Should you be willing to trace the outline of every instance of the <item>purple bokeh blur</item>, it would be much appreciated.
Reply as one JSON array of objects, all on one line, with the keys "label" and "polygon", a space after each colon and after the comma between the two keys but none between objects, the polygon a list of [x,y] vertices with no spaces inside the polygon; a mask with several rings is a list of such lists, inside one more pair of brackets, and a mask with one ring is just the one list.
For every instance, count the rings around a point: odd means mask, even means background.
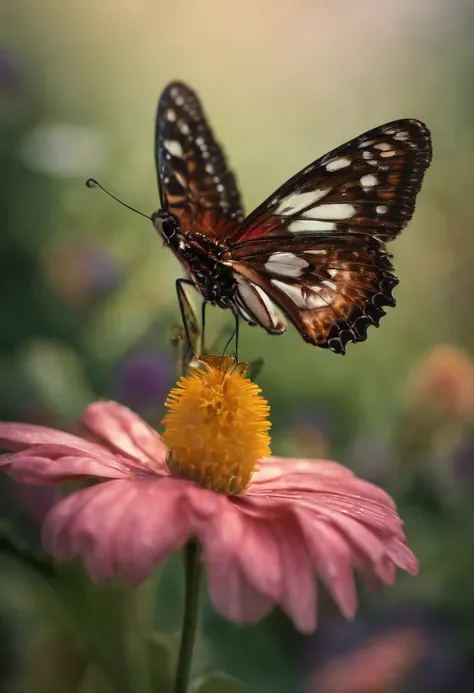
[{"label": "purple bokeh blur", "polygon": [[140,414],[144,414],[162,407],[169,391],[176,379],[176,364],[168,355],[145,348],[136,351],[125,359],[118,368],[116,382],[116,396],[118,400]]}]

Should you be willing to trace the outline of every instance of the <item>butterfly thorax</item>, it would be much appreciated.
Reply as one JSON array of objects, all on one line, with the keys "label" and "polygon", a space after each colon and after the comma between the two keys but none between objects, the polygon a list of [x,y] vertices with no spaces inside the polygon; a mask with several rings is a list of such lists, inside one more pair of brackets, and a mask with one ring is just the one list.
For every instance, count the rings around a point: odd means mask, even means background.
[{"label": "butterfly thorax", "polygon": [[235,292],[235,281],[231,268],[227,267],[221,263],[220,257],[227,248],[199,233],[189,233],[179,240],[178,247],[174,251],[176,256],[184,263],[196,286],[205,300],[221,307],[228,307],[232,302]]},{"label": "butterfly thorax", "polygon": [[180,262],[184,265],[194,282],[196,287],[206,301],[222,307],[228,307],[235,295],[235,280],[231,269],[220,262],[221,255],[227,251],[227,247],[202,233],[192,232],[182,233],[174,217],[162,212],[158,212],[152,216],[155,228],[159,231],[165,243],[172,251]]}]

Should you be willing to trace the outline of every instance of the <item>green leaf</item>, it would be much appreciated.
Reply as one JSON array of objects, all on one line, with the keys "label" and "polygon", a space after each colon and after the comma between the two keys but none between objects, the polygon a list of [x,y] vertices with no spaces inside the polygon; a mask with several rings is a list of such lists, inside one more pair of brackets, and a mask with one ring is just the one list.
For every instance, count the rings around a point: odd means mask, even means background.
[{"label": "green leaf", "polygon": [[250,693],[250,689],[241,682],[234,678],[223,673],[216,672],[195,681],[191,686],[191,693]]}]

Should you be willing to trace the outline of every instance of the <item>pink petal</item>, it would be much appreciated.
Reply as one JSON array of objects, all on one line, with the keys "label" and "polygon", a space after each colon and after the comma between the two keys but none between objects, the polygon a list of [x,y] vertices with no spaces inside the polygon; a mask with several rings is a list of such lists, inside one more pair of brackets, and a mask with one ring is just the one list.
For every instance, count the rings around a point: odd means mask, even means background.
[{"label": "pink petal", "polygon": [[142,462],[144,466],[151,467],[156,471],[163,473],[168,473],[165,461],[166,449],[158,433],[128,408],[113,401],[92,403],[86,410],[82,418],[82,423],[87,430],[95,436],[105,442],[108,448],[126,456]]},{"label": "pink petal", "polygon": [[357,607],[357,598],[355,588],[353,570],[355,558],[349,543],[342,537],[339,531],[331,527],[323,521],[319,520],[315,514],[299,508],[295,512],[312,555],[312,558],[318,574],[337,604],[342,614],[347,618],[353,618]]},{"label": "pink petal", "polygon": [[249,624],[258,622],[270,612],[273,606],[272,600],[258,591],[244,574],[236,556],[225,562],[209,560],[209,555],[204,553],[204,560],[207,567],[209,594],[214,607],[228,619],[238,624]]},{"label": "pink petal", "polygon": [[[336,497],[331,494],[317,493],[310,499],[306,496],[297,499],[296,504],[307,507],[324,516],[349,516],[369,526],[371,530],[390,536],[395,535],[403,539],[402,523],[396,512],[386,506],[376,503],[369,499],[361,497],[355,498],[350,495]],[[290,498],[286,498],[286,503],[290,504]]]},{"label": "pink petal", "polygon": [[282,605],[287,614],[292,618],[297,628],[301,631],[307,633],[314,631],[316,627],[316,595],[315,576],[312,569],[308,550],[304,536],[291,516],[287,521],[282,520],[278,525],[278,530],[283,567],[283,579],[284,585]]},{"label": "pink petal", "polygon": [[[387,557],[401,568],[412,574],[417,574],[419,567],[419,563],[413,553],[406,545],[404,535],[400,528],[401,520],[396,514],[387,510],[387,522],[383,524],[383,531],[379,532],[381,522],[367,526],[367,517],[363,523],[350,517],[348,513],[335,512],[328,507],[318,509],[320,513],[332,521],[351,542],[357,552],[373,566],[373,570],[377,573],[379,569],[384,570],[387,566]],[[393,580],[393,572],[390,568],[386,579],[383,574],[377,575],[381,580],[390,584]]]},{"label": "pink petal", "polygon": [[191,482],[171,477],[165,477],[160,480],[141,480],[137,502],[131,505],[122,519],[120,531],[116,536],[116,549],[117,573],[134,585],[138,585],[148,577],[157,565],[170,555],[183,547],[190,537],[191,525],[182,500],[187,487]]},{"label": "pink petal", "polygon": [[227,509],[230,501],[229,497],[204,488],[194,483],[187,483],[185,490],[185,501],[190,521],[195,531],[199,533],[202,527],[206,526],[209,530],[213,525],[207,521],[215,519],[217,528],[220,526],[220,519],[222,515]]},{"label": "pink petal", "polygon": [[89,453],[93,455],[100,455],[109,451],[103,446],[66,432],[38,425],[19,423],[10,423],[0,422],[0,448],[16,451],[27,449],[34,446],[43,445],[53,445],[66,446],[78,452]]},{"label": "pink petal", "polygon": [[54,484],[75,478],[95,477],[106,478],[120,478],[134,475],[141,475],[145,473],[140,466],[137,471],[136,466],[132,461],[111,453],[105,450],[88,454],[65,445],[52,444],[34,446],[24,451],[0,456],[0,469],[19,481],[31,484]]},{"label": "pink petal", "polygon": [[[193,527],[201,542],[206,564],[210,566],[225,566],[230,562],[235,560],[238,555],[243,538],[244,522],[242,515],[234,507],[226,496],[213,494],[218,499],[222,499],[223,503],[213,505],[216,511],[203,520],[198,518],[195,512],[191,514],[191,520]],[[199,497],[197,486],[193,501]]]},{"label": "pink petal", "polygon": [[[216,607],[229,618],[238,622],[253,622],[260,619],[270,608],[272,603],[280,603],[301,631],[308,632],[315,629],[315,582],[308,554],[300,531],[292,518],[287,522],[280,521],[274,525],[242,510],[246,503],[246,498],[231,499],[213,494],[214,498],[221,498],[220,504],[214,504],[214,512],[208,512],[198,518],[194,510],[193,515],[193,526],[203,546],[203,557],[208,569],[211,594]],[[251,594],[250,605],[241,602]],[[195,492],[195,500],[202,494]]]},{"label": "pink petal", "polygon": [[297,478],[312,477],[316,474],[320,476],[330,476],[336,478],[343,478],[354,477],[354,473],[349,469],[338,463],[326,460],[310,459],[300,459],[273,457],[260,459],[259,468],[254,474],[252,478],[251,486],[268,485],[276,489],[281,481],[286,488],[288,481],[293,475]]},{"label": "pink petal", "polygon": [[99,484],[71,494],[57,503],[47,516],[43,528],[43,542],[45,547],[59,562],[71,560],[76,554],[80,554],[92,579],[97,582],[107,579],[115,574],[114,540],[116,532],[120,532],[120,520],[131,502],[136,501],[137,489],[133,481],[116,480]]},{"label": "pink petal", "polygon": [[309,501],[319,493],[332,494],[336,501],[339,496],[350,498],[356,503],[361,499],[370,499],[375,503],[395,509],[395,505],[392,498],[380,488],[355,476],[351,471],[336,463],[318,460],[282,460],[276,465],[270,462],[274,458],[268,458],[262,461],[260,470],[254,474],[246,495],[259,495],[271,493],[272,497],[280,493],[282,498],[286,495],[300,493],[307,491]]},{"label": "pink petal", "polygon": [[[280,603],[283,595],[283,574],[282,557],[279,544],[279,536],[274,532],[271,524],[260,519],[240,514],[241,525],[240,546],[238,554],[238,559],[243,572],[249,581],[256,587],[258,591],[271,599],[276,603]],[[239,513],[239,505],[236,509]]]},{"label": "pink petal", "polygon": [[[193,506],[201,495],[206,501],[206,491],[196,486],[194,494],[187,491],[189,507],[191,509],[193,526],[202,545],[203,559],[207,569],[210,595],[212,603],[225,617],[237,623],[253,623],[259,621],[271,610],[272,601],[255,587],[244,572],[240,564],[239,553],[244,536],[244,522],[241,514],[226,496],[213,493],[214,503],[209,499],[207,505],[207,511],[205,515],[198,514]],[[210,512],[212,504],[214,510]]]},{"label": "pink petal", "polygon": [[361,523],[347,515],[330,511],[326,509],[325,517],[329,520],[340,530],[353,547],[364,567],[364,572],[372,571],[384,582],[390,583],[392,572],[387,573],[385,569],[386,564],[385,559],[387,555],[387,550],[389,545],[387,537],[378,535]]},{"label": "pink petal", "polygon": [[[275,580],[279,580],[279,574],[269,576],[261,562],[256,560],[254,552],[260,539],[268,538],[263,529],[260,535],[252,536],[239,508],[234,507],[233,500],[224,495],[209,491],[193,484],[189,484],[186,489],[183,510],[188,515],[193,531],[202,545],[203,559],[207,568],[211,598],[215,606],[224,616],[238,623],[253,623],[261,619],[271,609],[272,601],[267,595],[276,591]],[[272,566],[276,565],[273,559]]]},{"label": "pink petal", "polygon": [[219,571],[214,567],[208,568],[209,582],[209,594],[214,607],[226,618],[238,624],[250,624],[259,622],[271,611],[273,604],[269,598],[259,593],[244,575],[237,561],[233,561]]},{"label": "pink petal", "polygon": [[180,480],[169,478],[151,478],[135,480],[115,480],[97,485],[72,494],[58,503],[48,515],[44,527],[44,545],[59,561],[68,560],[78,553],[82,556],[86,568],[93,580],[100,581],[117,574],[136,585],[143,581],[163,559],[183,545],[189,536],[189,523],[181,508],[182,484]]},{"label": "pink petal", "polygon": [[396,565],[410,574],[417,575],[419,571],[419,561],[411,550],[401,541],[395,537],[388,543],[387,550],[387,554]]}]

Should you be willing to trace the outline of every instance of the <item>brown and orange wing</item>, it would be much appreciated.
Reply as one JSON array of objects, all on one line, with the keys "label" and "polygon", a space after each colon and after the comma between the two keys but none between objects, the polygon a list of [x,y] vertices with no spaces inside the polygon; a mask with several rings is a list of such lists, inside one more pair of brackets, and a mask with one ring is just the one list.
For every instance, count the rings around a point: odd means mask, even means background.
[{"label": "brown and orange wing", "polygon": [[398,283],[389,255],[378,240],[360,235],[352,236],[289,238],[283,244],[276,238],[242,245],[242,259],[239,251],[234,254],[231,264],[237,278],[236,303],[246,314],[250,313],[257,323],[262,324],[271,310],[268,306],[262,307],[252,298],[257,291],[261,299],[267,297],[289,318],[307,342],[344,354],[347,342],[365,341],[370,324],[378,327],[380,319],[385,313],[384,306],[396,306],[391,292]]},{"label": "brown and orange wing", "polygon": [[184,234],[193,231],[217,238],[223,238],[232,233],[244,216],[235,176],[228,167],[224,153],[215,139],[196,94],[184,84],[175,82],[168,85],[162,94],[159,102],[156,121],[156,140],[155,151],[162,209],[175,215]]},{"label": "brown and orange wing", "polygon": [[367,132],[315,161],[287,182],[246,218],[231,239],[226,261],[236,274],[236,304],[244,317],[264,326],[270,332],[282,332],[271,305],[272,301],[293,322],[307,342],[344,354],[347,342],[365,341],[368,325],[377,325],[385,313],[384,306],[395,306],[392,290],[398,282],[384,244],[396,237],[412,217],[424,174],[431,160],[431,140],[426,126],[415,120],[398,120]]}]

